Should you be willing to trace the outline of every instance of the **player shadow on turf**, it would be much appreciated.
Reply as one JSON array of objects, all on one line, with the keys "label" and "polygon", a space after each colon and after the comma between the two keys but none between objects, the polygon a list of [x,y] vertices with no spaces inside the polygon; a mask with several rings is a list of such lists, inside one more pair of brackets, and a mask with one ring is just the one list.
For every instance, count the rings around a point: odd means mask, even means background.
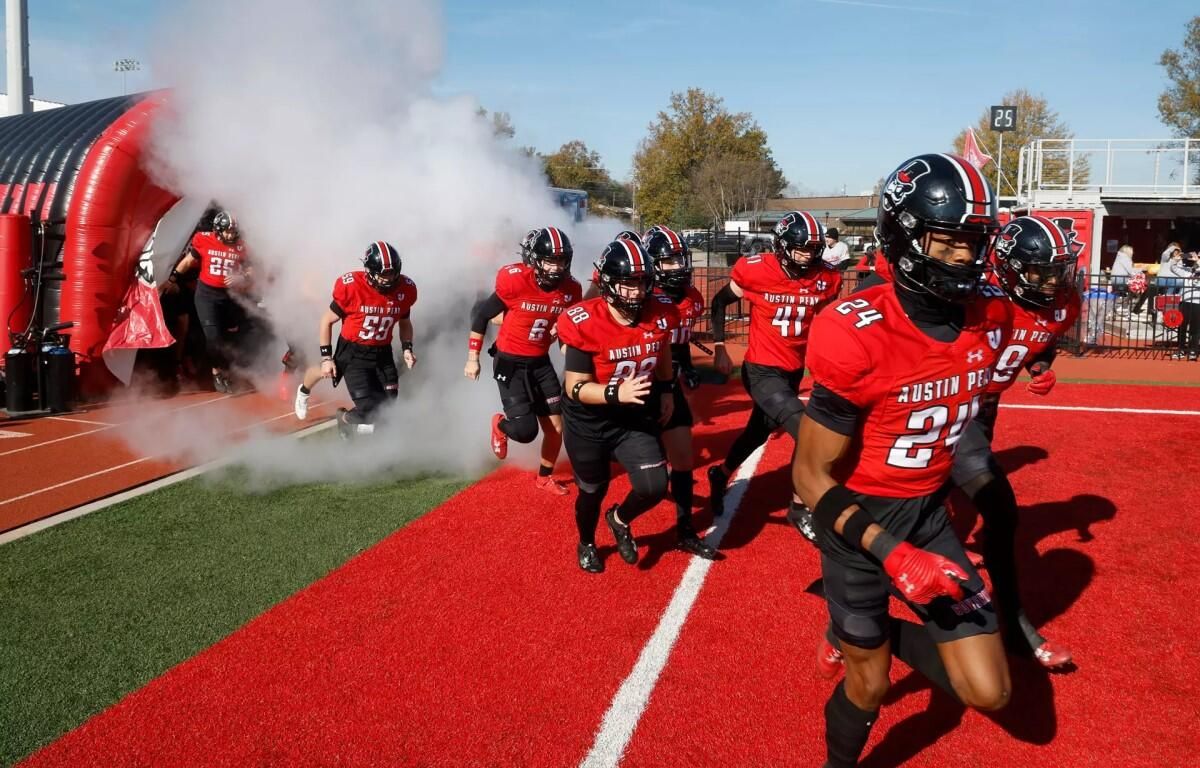
[{"label": "player shadow on turf", "polygon": [[[1057,736],[1057,716],[1054,700],[1054,691],[1048,673],[1032,660],[1014,659],[1010,661],[1013,696],[1008,706],[997,712],[980,712],[1012,737],[1029,744],[1042,745],[1050,743]],[[933,689],[925,710],[890,725],[883,738],[859,764],[864,768],[895,768],[903,765],[959,726],[967,708],[940,689]],[[911,671],[892,686],[885,700],[885,706],[932,687],[921,674]]]},{"label": "player shadow on turf", "polygon": [[[789,462],[761,475],[755,475],[752,491],[748,490],[737,512],[736,519],[722,539],[721,550],[737,549],[747,545],[755,539],[767,525],[783,525],[791,527],[785,516],[792,494],[791,464]],[[797,533],[795,544],[808,546]]]}]

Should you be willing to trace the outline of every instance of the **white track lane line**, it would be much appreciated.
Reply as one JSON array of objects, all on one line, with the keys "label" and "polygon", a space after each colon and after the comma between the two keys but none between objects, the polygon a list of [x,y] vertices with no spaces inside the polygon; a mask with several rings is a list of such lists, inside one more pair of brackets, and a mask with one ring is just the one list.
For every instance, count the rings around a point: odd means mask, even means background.
[{"label": "white track lane line", "polygon": [[[137,421],[135,418],[130,421],[115,423],[55,439],[46,441],[0,453],[0,457],[25,451],[34,450],[49,445],[104,431]],[[160,418],[164,416],[217,402],[231,398],[231,395],[226,394],[221,396],[173,409],[161,414],[155,414],[149,418]]]},{"label": "white track lane line", "polygon": [[[622,683],[603,718],[591,749],[580,764],[584,768],[613,768],[618,765],[648,703],[656,684],[701,589],[713,562],[693,556],[656,628],[644,647],[631,673]],[[744,495],[765,451],[765,444],[751,454],[737,471],[725,497],[726,512],[706,537],[707,542],[717,548],[737,513]]]},{"label": "white track lane line", "polygon": [[[110,467],[85,475],[77,477],[12,498],[0,500],[0,506],[18,501],[101,475],[154,459],[164,457],[152,455],[118,465]],[[289,412],[277,416],[261,420],[234,430],[230,434],[235,435],[261,425],[267,424],[288,417],[294,417],[294,412]],[[310,406],[314,408],[326,404],[325,401],[320,401]]]},{"label": "white track lane line", "polygon": [[85,424],[95,426],[106,426],[104,427],[114,426],[113,422],[103,422],[72,417],[47,416],[42,418],[59,421]]}]

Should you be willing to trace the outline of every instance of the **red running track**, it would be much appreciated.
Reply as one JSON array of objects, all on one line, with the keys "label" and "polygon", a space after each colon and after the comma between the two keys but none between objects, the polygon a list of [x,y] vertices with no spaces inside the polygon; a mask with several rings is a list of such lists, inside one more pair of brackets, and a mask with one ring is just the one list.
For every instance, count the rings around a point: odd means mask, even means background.
[{"label": "red running track", "polygon": [[[656,626],[688,560],[669,547],[672,512],[664,505],[637,522],[643,568],[620,563],[602,529],[608,573],[591,577],[576,569],[570,502],[533,492],[529,476],[506,470],[494,474],[31,757],[25,765],[573,765],[587,754],[604,712]],[[1196,490],[1192,477],[1171,469],[1197,433],[1199,418],[1006,410],[997,440],[1023,505],[1020,550],[1030,615],[1076,652],[1080,671],[1051,678],[1025,663],[1014,663],[1014,705],[998,717],[964,713],[896,662],[892,699],[875,730],[866,765],[1183,765],[1195,763],[1193,693],[1200,684],[1192,622],[1200,603],[1200,572],[1190,554],[1199,526],[1176,502]],[[783,521],[790,440],[772,440],[724,546],[729,559],[713,566],[626,752],[624,765],[819,765],[823,704],[831,687],[812,672],[814,644],[826,620],[820,601],[805,591],[819,575],[815,554]],[[733,386],[708,393],[715,419],[701,428],[702,456],[728,445],[745,413],[743,393]],[[1200,411],[1200,390],[1170,392],[1180,406]],[[1066,390],[1055,404],[1073,404]]]}]

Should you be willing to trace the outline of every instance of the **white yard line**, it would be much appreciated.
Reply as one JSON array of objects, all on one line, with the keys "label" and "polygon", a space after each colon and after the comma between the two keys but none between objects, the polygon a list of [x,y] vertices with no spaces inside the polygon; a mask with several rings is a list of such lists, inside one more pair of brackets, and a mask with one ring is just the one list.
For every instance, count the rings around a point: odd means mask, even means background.
[{"label": "white yard line", "polygon": [[[605,714],[591,749],[580,765],[586,768],[611,768],[618,765],[654,690],[655,686],[702,587],[712,561],[693,556],[655,630],[644,647],[630,675],[624,680]],[[764,453],[765,445],[751,454],[737,471],[725,497],[725,513],[705,538],[708,543],[717,548],[736,515],[748,486]]]}]

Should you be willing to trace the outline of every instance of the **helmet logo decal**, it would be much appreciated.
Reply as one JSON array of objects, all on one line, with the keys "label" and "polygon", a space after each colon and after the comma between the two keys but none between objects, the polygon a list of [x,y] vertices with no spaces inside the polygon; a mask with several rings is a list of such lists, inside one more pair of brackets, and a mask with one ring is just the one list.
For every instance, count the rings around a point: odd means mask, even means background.
[{"label": "helmet logo decal", "polygon": [[1016,223],[1011,223],[1002,229],[995,242],[995,252],[1001,256],[1006,257],[1012,252],[1016,244],[1016,240],[1022,231],[1021,225]]},{"label": "helmet logo decal", "polygon": [[891,210],[901,203],[916,190],[916,181],[931,172],[930,167],[926,161],[920,158],[915,158],[897,171],[887,183],[883,191],[883,204],[886,210]]}]

